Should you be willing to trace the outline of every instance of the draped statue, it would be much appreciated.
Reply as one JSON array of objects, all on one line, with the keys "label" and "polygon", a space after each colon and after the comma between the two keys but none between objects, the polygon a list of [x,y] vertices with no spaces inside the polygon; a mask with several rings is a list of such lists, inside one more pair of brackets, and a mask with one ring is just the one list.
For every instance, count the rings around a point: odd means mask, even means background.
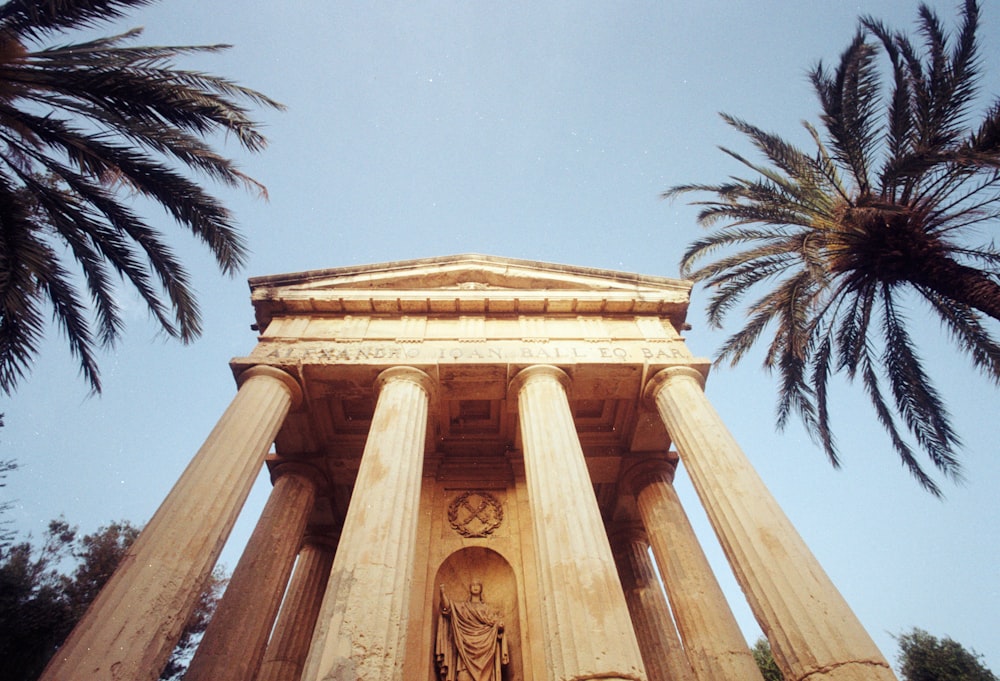
[{"label": "draped statue", "polygon": [[498,611],[483,601],[481,583],[473,582],[470,586],[469,602],[454,602],[447,595],[442,584],[440,591],[440,608],[435,647],[435,655],[440,681],[501,681],[501,667],[509,663],[509,656],[502,618]]}]

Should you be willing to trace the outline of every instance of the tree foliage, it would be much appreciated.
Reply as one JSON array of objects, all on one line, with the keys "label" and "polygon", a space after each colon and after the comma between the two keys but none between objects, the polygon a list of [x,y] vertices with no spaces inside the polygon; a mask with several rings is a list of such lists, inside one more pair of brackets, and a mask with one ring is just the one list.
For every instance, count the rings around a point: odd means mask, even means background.
[{"label": "tree foliage", "polygon": [[997,681],[997,677],[982,663],[981,656],[947,637],[940,639],[919,628],[914,629],[897,637],[899,648],[898,664],[903,681]]},{"label": "tree foliage", "polygon": [[[0,503],[0,549],[2,549],[10,544],[15,539],[15,534],[11,527],[11,523],[9,518],[4,517],[4,514],[11,508],[12,504],[11,500],[3,499]],[[17,463],[13,460],[0,460],[0,489],[6,487],[6,482],[4,482],[7,473],[17,469]],[[0,427],[2,427],[2,414],[0,414]]]},{"label": "tree foliage", "polygon": [[689,184],[673,187],[664,195],[709,194],[700,204],[699,223],[710,232],[689,245],[680,264],[685,275],[708,284],[712,294],[707,310],[709,323],[720,328],[729,312],[746,310],[746,324],[724,342],[716,361],[737,364],[758,341],[768,337],[764,366],[780,376],[776,421],[780,427],[797,414],[836,467],[839,463],[829,404],[830,377],[836,373],[860,382],[904,466],[929,492],[941,494],[919,454],[946,476],[960,478],[959,438],[918,350],[909,315],[931,313],[950,334],[955,346],[988,378],[1000,383],[1000,345],[994,332],[1000,315],[1000,253],[992,239],[1000,212],[1000,99],[977,112],[980,70],[978,2],[965,0],[956,31],[951,35],[930,8],[920,5],[917,41],[871,17],[861,18],[858,33],[832,69],[819,62],[809,75],[821,108],[820,125],[804,124],[814,149],[805,151],[779,136],[730,115],[723,120],[748,138],[768,163],[758,164],[729,149],[722,149],[752,174],[717,184]]},{"label": "tree foliage", "polygon": [[[914,628],[909,632],[896,637],[899,647],[897,661],[902,681],[998,681],[996,676],[983,664],[980,655],[947,637],[940,639],[919,628]],[[784,677],[774,659],[767,639],[761,636],[750,650],[765,681],[783,681]]]},{"label": "tree foliage", "polygon": [[784,681],[784,678],[773,656],[768,640],[761,636],[750,650],[764,680],[765,681]]},{"label": "tree foliage", "polygon": [[176,67],[175,59],[223,50],[229,46],[135,46],[140,30],[82,42],[53,45],[47,43],[64,32],[91,27],[121,17],[126,10],[150,4],[151,0],[10,0],[0,5],[0,390],[10,393],[31,368],[47,325],[47,310],[64,333],[82,373],[94,391],[101,391],[96,349],[113,345],[125,327],[116,278],[132,286],[165,333],[186,342],[201,334],[201,317],[189,273],[168,243],[166,232],[136,210],[136,197],[161,207],[172,221],[207,246],[223,273],[235,273],[244,262],[248,251],[230,212],[190,176],[195,174],[226,185],[264,188],[209,145],[212,138],[233,137],[246,151],[261,151],[267,142],[250,116],[250,106],[281,108],[274,100],[225,78]]},{"label": "tree foliage", "polygon": [[[0,548],[0,661],[0,681],[32,681],[38,678],[47,663],[112,574],[138,535],[139,529],[127,522],[113,523],[81,537],[65,520],[57,520],[50,523],[41,547],[25,541]],[[212,576],[161,678],[165,680],[179,679],[193,650],[205,629],[226,581],[221,571],[217,570]]]}]

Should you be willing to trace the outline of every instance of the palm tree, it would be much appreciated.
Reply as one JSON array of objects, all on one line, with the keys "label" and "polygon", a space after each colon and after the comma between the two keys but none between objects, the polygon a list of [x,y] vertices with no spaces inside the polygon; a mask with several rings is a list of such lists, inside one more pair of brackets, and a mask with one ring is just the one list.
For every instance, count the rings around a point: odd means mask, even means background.
[{"label": "palm tree", "polygon": [[135,288],[164,332],[186,342],[200,335],[201,318],[189,275],[166,241],[165,233],[134,210],[133,199],[138,196],[159,204],[174,221],[207,245],[223,273],[232,274],[243,265],[248,252],[231,214],[182,171],[190,170],[227,185],[264,188],[213,149],[205,139],[220,133],[233,135],[245,150],[260,151],[266,144],[246,105],[282,108],[266,96],[214,75],[178,69],[172,62],[177,56],[223,50],[228,46],[146,47],[132,45],[139,31],[74,44],[34,49],[35,44],[56,34],[122,17],[124,10],[149,4],[152,0],[10,0],[0,6],[0,388],[9,394],[29,371],[47,324],[47,307],[66,336],[83,375],[95,392],[101,391],[96,350],[114,344],[124,327],[115,281],[119,277]]},{"label": "palm tree", "polygon": [[[940,490],[921,465],[920,449],[946,477],[961,477],[956,451],[960,444],[940,395],[929,378],[908,328],[907,312],[916,304],[932,311],[973,364],[995,382],[1000,381],[1000,347],[994,334],[1000,314],[1000,254],[987,231],[1000,215],[1000,101],[994,102],[972,126],[980,66],[977,41],[979,10],[976,0],[966,0],[957,32],[951,36],[928,6],[919,7],[919,44],[870,17],[861,18],[858,33],[832,71],[819,64],[809,74],[822,109],[821,130],[804,123],[816,149],[808,153],[777,136],[727,114],[723,120],[748,137],[769,163],[759,165],[728,149],[723,150],[754,173],[749,179],[734,178],[722,184],[689,184],[670,188],[664,196],[708,192],[714,196],[701,202],[698,221],[711,232],[688,246],[681,263],[682,273],[713,288],[706,316],[718,328],[728,313],[745,309],[746,324],[723,343],[716,362],[738,363],[769,328],[773,330],[763,364],[780,375],[777,421],[782,428],[791,414],[798,414],[835,466],[840,465],[830,422],[828,387],[833,373],[859,379],[903,463],[925,488],[939,496]],[[879,63],[891,72],[891,86],[886,85]]]}]

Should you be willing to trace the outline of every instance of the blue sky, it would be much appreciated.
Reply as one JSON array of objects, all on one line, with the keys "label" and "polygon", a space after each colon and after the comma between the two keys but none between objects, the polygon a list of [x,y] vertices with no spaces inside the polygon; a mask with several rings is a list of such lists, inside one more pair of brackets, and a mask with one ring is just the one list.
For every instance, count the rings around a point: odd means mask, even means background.
[{"label": "blue sky", "polygon": [[[7,425],[0,432],[0,459],[16,458],[23,468],[8,477],[6,495],[17,500],[11,515],[20,531],[41,534],[48,520],[61,514],[87,531],[116,519],[147,520],[236,391],[227,361],[250,350],[255,342],[246,276],[471,252],[675,277],[683,246],[698,235],[693,207],[659,200],[660,191],[679,182],[717,182],[740,169],[715,146],[751,151],[715,114],[723,110],[807,144],[799,120],[817,118],[805,71],[819,58],[832,63],[853,36],[857,14],[869,12],[900,28],[913,25],[916,2],[829,3],[814,0],[574,3],[415,2],[383,3],[165,0],[101,33],[145,25],[144,42],[162,44],[232,43],[233,50],[188,65],[233,77],[287,104],[286,113],[260,112],[272,145],[263,155],[241,158],[245,170],[268,185],[270,200],[219,190],[236,212],[254,253],[243,276],[222,278],[194,240],[177,232],[177,250],[189,260],[202,299],[206,334],[190,347],[162,339],[133,295],[122,292],[132,323],[121,345],[102,357],[105,395],[91,399],[57,333],[51,335],[32,375],[14,397],[0,401]],[[836,472],[797,426],[776,434],[773,425],[774,383],[753,357],[738,369],[718,368],[709,379],[708,394],[776,497],[889,659],[897,652],[891,635],[918,626],[976,649],[1000,672],[1000,561],[1000,503],[994,490],[1000,467],[994,439],[997,391],[955,354],[921,307],[909,314],[965,444],[965,485],[944,482],[945,502],[923,493],[901,468],[859,389],[837,384],[835,415],[844,466]],[[759,635],[683,474],[676,483],[751,643]],[[1000,10],[990,3],[983,12],[984,93],[1000,96]],[[701,311],[707,296],[695,288],[687,343],[697,355],[712,356],[724,335],[707,330]],[[231,543],[247,536],[269,488],[263,478],[256,487]],[[952,16],[953,2],[934,2],[943,16]],[[223,557],[231,569],[239,556],[231,546]]]}]

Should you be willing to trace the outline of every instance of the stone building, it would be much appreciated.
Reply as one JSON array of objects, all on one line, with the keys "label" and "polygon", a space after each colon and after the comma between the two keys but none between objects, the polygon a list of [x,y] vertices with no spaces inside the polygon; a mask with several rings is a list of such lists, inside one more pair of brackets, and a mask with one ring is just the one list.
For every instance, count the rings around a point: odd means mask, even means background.
[{"label": "stone building", "polygon": [[157,678],[265,460],[275,486],[186,677],[189,681],[570,680],[743,681],[761,678],[671,484],[676,464],[685,466],[727,558],[789,681],[894,679],[886,661],[764,486],[702,392],[709,363],[690,354],[682,338],[691,284],[680,280],[471,254],[256,278],[250,280],[259,338],[251,353],[230,362],[240,390],[101,595],[45,672],[46,681]]}]

